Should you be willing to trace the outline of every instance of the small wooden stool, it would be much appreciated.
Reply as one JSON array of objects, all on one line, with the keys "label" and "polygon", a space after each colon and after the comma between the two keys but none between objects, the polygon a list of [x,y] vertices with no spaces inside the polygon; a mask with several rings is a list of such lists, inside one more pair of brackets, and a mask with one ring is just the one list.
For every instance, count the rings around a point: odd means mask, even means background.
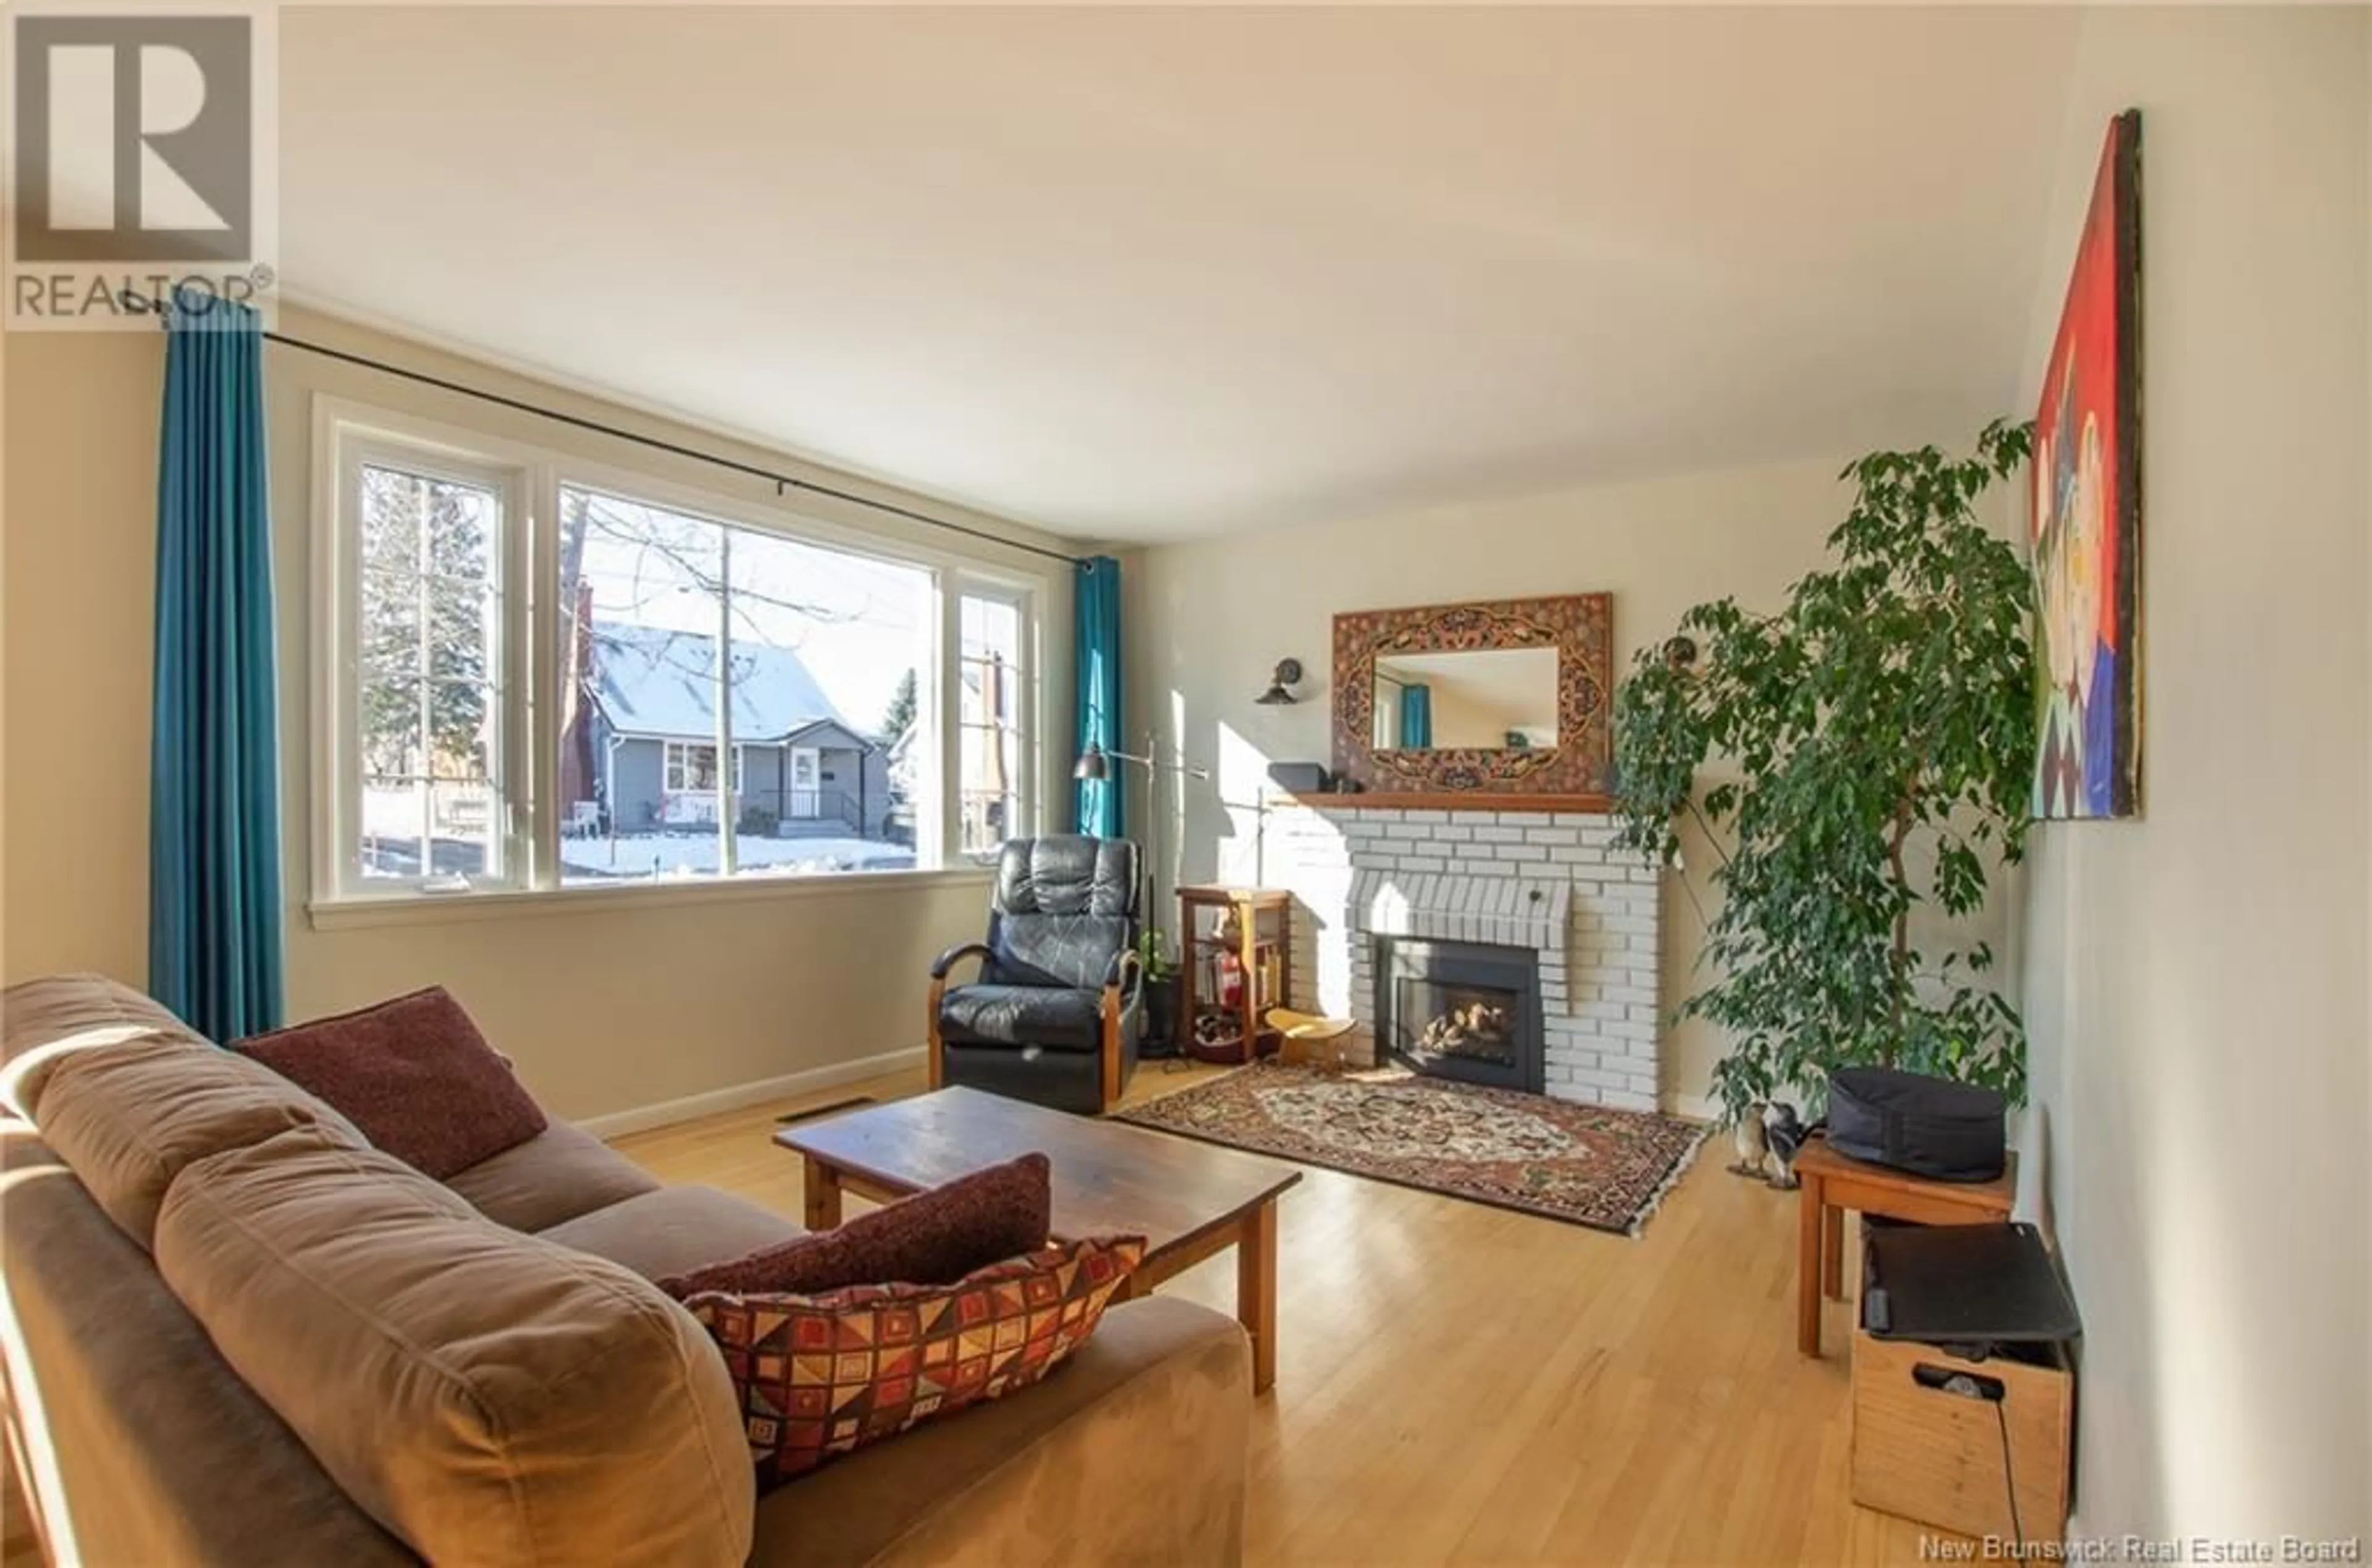
[{"label": "small wooden stool", "polygon": [[1331,1072],[1343,1069],[1342,1039],[1355,1026],[1354,1019],[1307,1014],[1281,1007],[1270,1009],[1264,1017],[1268,1026],[1278,1030],[1284,1038],[1287,1060],[1305,1064],[1310,1062],[1313,1052],[1322,1051],[1325,1059],[1321,1064]]},{"label": "small wooden stool", "polygon": [[1843,1211],[1848,1209],[1926,1225],[1978,1224],[2007,1220],[2015,1199],[2017,1154],[2011,1150],[2003,1175],[1989,1183],[1957,1183],[1937,1180],[1852,1158],[1833,1150],[1824,1136],[1806,1142],[1792,1167],[1800,1182],[1798,1310],[1798,1352],[1816,1358],[1820,1354],[1821,1297],[1843,1298],[1842,1267]]}]

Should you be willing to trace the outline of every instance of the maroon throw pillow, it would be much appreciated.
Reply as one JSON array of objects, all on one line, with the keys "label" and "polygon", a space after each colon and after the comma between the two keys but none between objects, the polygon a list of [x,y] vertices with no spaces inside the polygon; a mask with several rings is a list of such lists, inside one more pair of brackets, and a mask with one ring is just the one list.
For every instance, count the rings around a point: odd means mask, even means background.
[{"label": "maroon throw pillow", "polygon": [[366,1008],[244,1039],[231,1048],[273,1069],[343,1113],[374,1145],[440,1180],[542,1133],[547,1119],[499,1053],[491,1049],[460,1005],[443,987],[433,987]]},{"label": "maroon throw pillow", "polygon": [[855,1449],[1036,1383],[1082,1346],[1145,1251],[1144,1237],[1093,1237],[990,1265],[950,1283],[857,1285],[820,1295],[702,1293],[684,1304],[717,1343],[735,1388],[761,1494]]},{"label": "maroon throw pillow", "polygon": [[1051,1227],[1051,1166],[1045,1154],[1033,1153],[967,1175],[820,1232],[658,1281],[659,1288],[680,1300],[702,1292],[815,1294],[857,1284],[950,1283],[989,1264],[1044,1248]]}]

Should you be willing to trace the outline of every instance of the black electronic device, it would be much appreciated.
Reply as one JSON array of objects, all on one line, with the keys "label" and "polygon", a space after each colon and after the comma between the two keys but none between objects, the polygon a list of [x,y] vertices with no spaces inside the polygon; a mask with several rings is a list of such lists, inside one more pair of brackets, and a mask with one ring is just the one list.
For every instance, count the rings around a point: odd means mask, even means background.
[{"label": "black electronic device", "polygon": [[2080,1320],[2057,1266],[2032,1225],[2020,1223],[1933,1226],[1898,1226],[1870,1231],[1865,1239],[1864,1328],[1875,1337],[1959,1346],[2068,1341],[2080,1333]]},{"label": "black electronic device", "polygon": [[1328,771],[1322,764],[1312,762],[1282,761],[1271,763],[1268,769],[1269,779],[1282,789],[1299,795],[1326,793],[1332,784]]}]

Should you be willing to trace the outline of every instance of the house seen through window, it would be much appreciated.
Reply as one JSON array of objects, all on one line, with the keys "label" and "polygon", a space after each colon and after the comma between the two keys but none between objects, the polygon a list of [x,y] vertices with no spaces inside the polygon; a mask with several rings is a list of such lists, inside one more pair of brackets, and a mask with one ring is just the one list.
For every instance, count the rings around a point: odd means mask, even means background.
[{"label": "house seen through window", "polygon": [[[564,882],[656,877],[890,869],[915,865],[913,804],[890,766],[895,736],[886,732],[906,677],[929,662],[935,584],[928,570],[726,525],[636,500],[564,485],[559,496],[564,694],[558,785],[570,830],[559,850]],[[730,750],[729,779],[716,761]]]}]

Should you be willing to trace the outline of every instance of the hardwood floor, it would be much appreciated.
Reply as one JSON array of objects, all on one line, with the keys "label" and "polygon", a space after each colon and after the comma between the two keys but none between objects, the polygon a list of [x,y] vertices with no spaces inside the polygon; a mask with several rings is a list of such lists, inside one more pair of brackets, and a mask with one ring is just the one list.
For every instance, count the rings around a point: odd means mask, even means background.
[{"label": "hardwood floor", "polygon": [[[1636,1241],[1315,1168],[1281,1201],[1278,1382],[1257,1413],[1250,1471],[1247,1559],[1254,1565],[1908,1563],[1919,1561],[1920,1527],[1850,1504],[1844,1308],[1830,1306],[1822,1361],[1795,1351],[1795,1198],[1727,1175],[1720,1147],[1708,1147]],[[777,1115],[831,1099],[920,1092],[917,1072],[625,1137],[616,1145],[664,1179],[723,1186],[796,1217],[802,1213],[798,1162],[769,1143]],[[1161,1288],[1231,1311],[1234,1261],[1221,1256]],[[1132,1103],[1185,1086],[1197,1074],[1148,1064],[1131,1084]]]}]

